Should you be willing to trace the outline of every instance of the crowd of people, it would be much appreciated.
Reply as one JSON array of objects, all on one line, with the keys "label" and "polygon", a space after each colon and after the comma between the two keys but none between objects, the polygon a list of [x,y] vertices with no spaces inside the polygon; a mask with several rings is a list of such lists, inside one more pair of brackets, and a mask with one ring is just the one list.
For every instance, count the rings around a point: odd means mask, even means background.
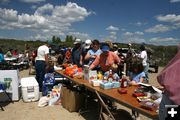
[{"label": "crowd of people", "polygon": [[[105,43],[100,43],[98,39],[92,40],[87,39],[84,43],[79,39],[74,40],[74,47],[72,48],[69,47],[62,51],[58,58],[57,58],[60,64],[66,63],[69,64],[75,64],[79,67],[83,67],[84,65],[88,65],[90,70],[95,70],[100,71],[104,73],[110,70],[122,77],[122,75],[126,75],[129,80],[129,85],[136,85],[140,82],[149,83],[148,69],[149,69],[148,57],[145,44],[141,44],[140,48],[140,52],[139,54],[135,52],[131,43],[128,44],[128,50],[127,55],[123,55],[121,51],[116,44],[113,45],[109,43],[103,42]],[[179,58],[180,54],[179,51],[175,57],[174,57],[160,74],[158,77],[159,84],[163,86],[164,93],[163,98],[160,105],[160,120],[166,119],[164,118],[165,110],[165,105],[172,105],[179,104],[180,100],[178,92],[179,86],[176,84],[179,78],[178,79],[179,66],[178,68],[179,62]],[[29,50],[29,48],[27,45],[24,54],[24,58],[26,58],[35,66],[36,72],[36,78],[39,84],[40,91],[42,91],[42,84],[44,79],[44,75],[48,72],[46,67],[49,66],[49,60],[51,53],[50,46],[48,43],[38,47],[37,51],[32,51],[32,54]],[[5,61],[5,57],[15,57],[19,56],[18,49],[10,49],[4,54],[2,48],[0,48],[0,67]],[[172,81],[171,83],[170,78]]]},{"label": "crowd of people", "polygon": [[3,51],[3,48],[0,47],[0,69],[4,69],[2,70],[9,69],[18,69],[29,68],[29,63],[34,62],[35,64],[35,59],[36,55],[32,55],[36,52],[32,51],[32,53],[30,52],[29,47],[26,47],[24,52],[17,50],[19,49],[14,49],[10,48],[6,51],[8,52]]},{"label": "crowd of people", "polygon": [[[103,73],[107,72],[107,71],[111,70],[115,73],[117,73],[121,78],[123,71],[128,77],[131,85],[136,85],[140,82],[148,82],[148,72],[147,53],[145,49],[145,44],[142,44],[140,47],[141,52],[138,55],[132,48],[132,43],[128,44],[128,51],[126,56],[123,55],[116,44],[112,44],[107,42],[100,43],[100,41],[96,39],[94,40],[89,40],[89,39],[84,42],[83,43],[81,39],[76,39],[73,44],[74,44],[73,48],[68,47],[63,52],[63,58],[60,54],[59,56],[61,56],[61,64],[65,63],[70,64],[74,64],[78,66],[79,67],[83,67],[84,65],[88,65],[90,70],[95,70],[100,71]],[[40,46],[37,50],[37,54],[35,66],[36,70],[36,78],[39,83],[40,87],[41,89],[44,76],[46,72],[46,66],[48,63],[48,58],[50,55],[49,49],[51,49],[49,44],[47,42],[47,44]]]}]

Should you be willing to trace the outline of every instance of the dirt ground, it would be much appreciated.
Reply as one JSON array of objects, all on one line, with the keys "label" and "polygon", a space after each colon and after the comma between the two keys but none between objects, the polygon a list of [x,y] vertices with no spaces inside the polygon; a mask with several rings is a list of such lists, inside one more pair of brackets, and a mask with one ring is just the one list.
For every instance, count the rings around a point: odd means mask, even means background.
[{"label": "dirt ground", "polygon": [[[51,106],[47,106],[42,108],[40,108],[37,106],[38,102],[24,103],[21,98],[18,102],[10,103],[9,103],[5,105],[3,104],[4,107],[3,107],[5,111],[1,111],[0,109],[0,120],[96,120],[98,117],[97,111],[93,111],[97,106],[92,104],[91,106],[92,110],[88,110],[90,111],[83,114],[79,114],[78,112],[73,112],[71,113],[65,109],[60,105]],[[159,86],[158,85],[156,78],[158,74],[159,73],[150,73],[149,76],[150,76],[149,83],[155,86]],[[24,70],[20,72],[20,78],[29,76],[28,74],[28,70]],[[127,108],[120,105],[118,105],[119,108],[124,109],[130,112],[131,110]],[[140,119],[143,120],[148,120],[150,119],[142,115],[140,115]],[[159,72],[163,69],[161,68],[160,67]]]}]

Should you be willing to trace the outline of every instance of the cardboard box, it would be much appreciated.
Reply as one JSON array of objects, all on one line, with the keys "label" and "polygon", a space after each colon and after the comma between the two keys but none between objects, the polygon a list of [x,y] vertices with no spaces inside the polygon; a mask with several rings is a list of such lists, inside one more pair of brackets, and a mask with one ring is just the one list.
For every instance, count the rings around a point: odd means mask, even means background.
[{"label": "cardboard box", "polygon": [[112,87],[112,83],[110,82],[102,82],[101,84],[100,82],[100,87],[104,89],[111,89]]},{"label": "cardboard box", "polygon": [[119,88],[121,84],[119,84],[121,83],[117,81],[113,81],[112,84],[112,88]]},{"label": "cardboard box", "polygon": [[62,93],[61,98],[62,106],[70,112],[78,112],[81,107],[83,106],[85,97],[84,96],[84,95],[76,91],[73,91],[69,89],[66,87],[62,87]]},{"label": "cardboard box", "polygon": [[100,83],[102,83],[102,80],[92,80],[91,83],[93,86],[100,86]]},{"label": "cardboard box", "polygon": [[112,82],[104,82],[100,83],[100,87],[104,89],[118,88],[120,87],[120,82],[114,81]]}]

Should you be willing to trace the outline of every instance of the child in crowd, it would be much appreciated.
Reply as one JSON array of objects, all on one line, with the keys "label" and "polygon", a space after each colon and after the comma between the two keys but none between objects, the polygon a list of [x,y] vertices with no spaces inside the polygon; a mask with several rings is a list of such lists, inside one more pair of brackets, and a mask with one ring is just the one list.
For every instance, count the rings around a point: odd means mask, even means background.
[{"label": "child in crowd", "polygon": [[132,68],[133,68],[132,75],[131,73],[129,77],[130,81],[129,84],[132,85],[138,85],[138,83],[143,82],[145,82],[145,78],[146,76],[144,70],[143,72],[143,67],[142,63],[136,63],[138,64],[134,64]]}]

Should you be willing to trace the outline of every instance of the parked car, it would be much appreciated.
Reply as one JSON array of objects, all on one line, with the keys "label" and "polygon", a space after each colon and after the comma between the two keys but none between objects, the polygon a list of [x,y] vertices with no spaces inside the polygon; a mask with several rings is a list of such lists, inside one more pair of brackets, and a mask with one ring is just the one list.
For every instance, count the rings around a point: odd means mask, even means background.
[{"label": "parked car", "polygon": [[[149,68],[153,68],[155,73],[158,73],[159,66],[158,65],[158,61],[156,60],[150,59],[149,62]],[[151,69],[150,71],[152,71]]]}]

